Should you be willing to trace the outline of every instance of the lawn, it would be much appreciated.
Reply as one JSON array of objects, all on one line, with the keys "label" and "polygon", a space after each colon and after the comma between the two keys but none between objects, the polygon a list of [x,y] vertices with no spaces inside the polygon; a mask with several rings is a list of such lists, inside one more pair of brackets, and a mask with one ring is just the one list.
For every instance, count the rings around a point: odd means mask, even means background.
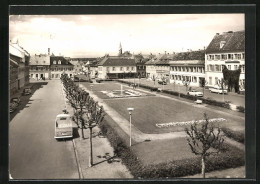
[{"label": "lawn", "polygon": [[126,119],[129,119],[129,114],[127,110],[128,107],[133,107],[132,120],[133,124],[141,131],[145,133],[163,133],[177,131],[183,131],[186,126],[177,126],[165,128],[158,128],[155,124],[174,122],[181,122],[195,120],[199,120],[203,119],[203,113],[206,112],[209,118],[223,118],[227,120],[227,122],[220,122],[219,124],[220,126],[238,129],[244,129],[244,120],[234,117],[236,116],[225,114],[221,114],[217,112],[206,110],[180,102],[160,97],[141,97],[139,98],[117,99],[109,100],[105,100],[106,103],[115,110]]}]

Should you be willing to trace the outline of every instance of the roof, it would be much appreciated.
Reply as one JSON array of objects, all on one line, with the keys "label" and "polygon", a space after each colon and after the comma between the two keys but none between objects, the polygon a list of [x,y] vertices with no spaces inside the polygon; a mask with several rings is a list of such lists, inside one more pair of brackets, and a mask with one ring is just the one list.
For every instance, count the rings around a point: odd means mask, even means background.
[{"label": "roof", "polygon": [[[206,53],[215,53],[228,52],[232,51],[233,52],[240,51],[244,51],[245,49],[245,31],[240,31],[234,32],[230,31],[222,34],[216,34],[210,43],[206,50]],[[224,45],[222,48],[220,46],[221,42],[225,44]]]},{"label": "roof", "polygon": [[133,59],[124,58],[118,57],[108,56],[110,57],[106,57],[97,65],[100,66],[135,66],[135,60]]},{"label": "roof", "polygon": [[50,56],[46,54],[42,54],[38,55],[33,55],[30,57],[30,61],[29,65],[50,65]]},{"label": "roof", "polygon": [[184,52],[176,53],[172,59],[172,61],[178,61],[193,60],[203,60],[204,62],[205,58],[205,52],[204,50],[200,50],[198,51],[194,51]]},{"label": "roof", "polygon": [[[55,62],[61,61],[61,65],[65,65],[69,65],[73,66],[71,63],[62,56],[50,56],[50,65],[53,65],[53,61],[57,61]],[[57,63],[56,65],[60,65],[60,64]]]},{"label": "roof", "polygon": [[151,59],[149,60],[144,64],[147,65],[156,65],[154,64],[158,61],[155,59]]},{"label": "roof", "polygon": [[30,56],[30,54],[20,46],[19,45],[18,43],[9,43],[9,53],[17,56],[23,58],[25,56]]},{"label": "roof", "polygon": [[169,64],[172,65],[203,65],[204,67],[205,61],[203,60],[179,60],[175,61],[170,61]]}]

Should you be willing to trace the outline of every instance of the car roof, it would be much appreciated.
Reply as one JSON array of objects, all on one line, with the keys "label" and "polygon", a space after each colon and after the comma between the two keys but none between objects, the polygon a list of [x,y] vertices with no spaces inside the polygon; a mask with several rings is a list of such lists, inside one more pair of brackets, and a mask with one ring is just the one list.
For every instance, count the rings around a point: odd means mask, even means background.
[{"label": "car roof", "polygon": [[59,114],[55,117],[59,118],[62,117],[70,117],[70,115],[68,114]]}]

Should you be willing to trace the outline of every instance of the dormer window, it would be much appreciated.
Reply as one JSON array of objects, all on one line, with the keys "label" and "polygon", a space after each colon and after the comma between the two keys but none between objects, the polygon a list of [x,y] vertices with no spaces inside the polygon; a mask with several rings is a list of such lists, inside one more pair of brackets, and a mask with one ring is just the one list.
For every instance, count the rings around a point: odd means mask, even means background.
[{"label": "dormer window", "polygon": [[221,41],[220,44],[220,48],[221,50],[224,46],[226,42],[227,41]]},{"label": "dormer window", "polygon": [[55,61],[54,59],[53,64],[56,64],[56,60]]},{"label": "dormer window", "polygon": [[61,61],[59,59],[58,64],[61,64]]}]

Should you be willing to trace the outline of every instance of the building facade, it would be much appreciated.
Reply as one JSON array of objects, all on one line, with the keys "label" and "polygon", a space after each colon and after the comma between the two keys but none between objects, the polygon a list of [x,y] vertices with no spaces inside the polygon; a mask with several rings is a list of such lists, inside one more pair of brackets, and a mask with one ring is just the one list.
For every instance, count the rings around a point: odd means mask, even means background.
[{"label": "building facade", "polygon": [[[10,76],[12,76],[12,80],[9,80],[9,86],[12,91],[15,91],[23,87],[28,84],[29,84],[29,68],[30,54],[19,45],[17,41],[17,43],[11,43],[10,41],[9,46],[9,55],[10,67],[12,63],[12,69],[10,72]],[[18,67],[16,70],[15,66],[16,67],[15,65],[19,66]],[[14,73],[16,74],[12,74],[12,70]],[[17,76],[17,80],[16,77],[13,76]]]},{"label": "building facade", "polygon": [[97,64],[98,66],[98,78],[104,79],[123,78],[131,78],[136,77],[136,66],[135,61],[136,60],[127,58],[115,56],[106,56],[104,59]]},{"label": "building facade", "polygon": [[70,76],[68,77],[73,77],[74,75],[73,71],[74,67],[71,63],[62,56],[50,56],[50,65],[51,75],[51,79],[60,79],[61,75],[64,74]]},{"label": "building facade", "polygon": [[217,85],[218,81],[224,77],[222,71],[224,65],[230,70],[236,70],[241,68],[241,71],[239,81],[240,86],[244,86],[245,82],[245,31],[240,31],[234,32],[230,31],[222,34],[217,33],[212,40],[206,50],[205,58],[206,80],[208,86],[213,86]]},{"label": "building facade", "polygon": [[30,61],[30,78],[33,79],[37,80],[44,79],[49,79],[51,78],[50,61],[50,55],[44,54],[35,55],[37,54],[33,55],[32,54]]},{"label": "building facade", "polygon": [[205,61],[204,57],[205,55],[205,51],[203,50],[201,51],[194,51],[178,53],[174,56],[172,61],[169,62],[170,66],[170,83],[181,84],[185,81],[189,81],[189,86],[199,87],[204,79],[205,79]]}]

